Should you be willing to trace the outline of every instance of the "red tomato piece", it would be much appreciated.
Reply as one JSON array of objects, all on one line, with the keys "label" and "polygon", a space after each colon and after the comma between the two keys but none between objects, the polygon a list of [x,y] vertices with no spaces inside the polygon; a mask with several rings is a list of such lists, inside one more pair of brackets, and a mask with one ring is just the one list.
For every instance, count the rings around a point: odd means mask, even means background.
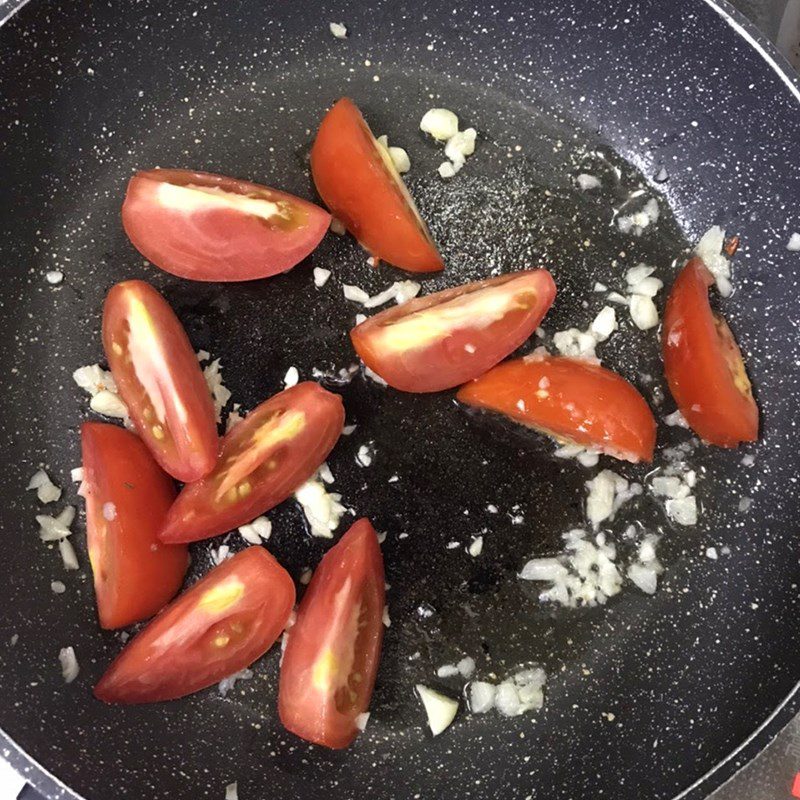
[{"label": "red tomato piece", "polygon": [[411,272],[437,271],[443,269],[443,262],[410,194],[395,167],[387,150],[377,142],[356,105],[347,98],[341,98],[330,110],[323,119],[311,151],[311,172],[316,187],[325,204],[364,248],[377,258]]},{"label": "red tomato piece", "polygon": [[382,621],[385,598],[383,559],[375,531],[368,519],[357,520],[335,547],[326,554],[315,572],[299,607],[295,624],[290,629],[281,667],[279,694],[279,715],[285,727],[301,738],[334,749],[346,748],[358,734],[357,717],[368,710],[377,672],[384,627]]},{"label": "red tomato piece", "polygon": [[265,548],[254,546],[241,551],[212,570],[163,611],[131,641],[110,666],[94,689],[94,696],[105,702],[130,704],[165,701],[185,696],[209,686],[253,663],[271,647],[286,626],[295,601],[294,583],[286,571]]},{"label": "red tomato piece", "polygon": [[107,629],[120,628],[150,617],[162,608],[180,589],[189,562],[187,547],[179,545],[165,545],[156,538],[176,494],[174,483],[161,469],[138,437],[119,426],[89,421],[81,426],[81,441],[84,476],[82,492],[86,502],[88,547],[93,576],[100,626]]},{"label": "red tomato piece", "polygon": [[210,537],[244,524],[282,502],[313,474],[327,456],[340,436],[344,421],[344,410],[340,396],[329,392],[313,382],[304,382],[279,393],[257,407],[222,439],[220,456],[214,470],[204,478],[185,486],[170,510],[160,537],[163,542],[188,542]]},{"label": "red tomato piece", "polygon": [[150,285],[142,281],[133,280],[117,284],[110,291],[106,299],[103,316],[103,343],[109,365],[121,396],[127,405],[137,431],[163,469],[180,481],[194,481],[209,473],[215,465],[219,446],[214,406],[195,353],[180,322],[164,298]]},{"label": "red tomato piece", "polygon": [[631,384],[619,375],[597,364],[582,359],[534,355],[501,364],[460,389],[456,398],[465,404],[502,413],[516,421],[536,429],[560,441],[566,441],[597,450],[617,458],[633,462],[652,460],[656,435],[656,422],[645,400]]},{"label": "red tomato piece", "polygon": [[457,386],[485,372],[520,346],[536,329],[555,298],[556,288],[550,273],[544,269],[518,272],[464,285],[415,299],[372,316],[352,330],[350,334],[354,347],[364,363],[395,388],[410,392],[433,392]]},{"label": "red tomato piece", "polygon": [[712,444],[723,447],[735,447],[742,442],[755,441],[758,437],[759,415],[740,350],[724,318],[713,313],[708,299],[708,289],[714,282],[714,277],[699,258],[691,258],[674,281],[665,309],[662,332],[662,349],[666,376],[670,390],[681,412],[693,430],[703,439]]},{"label": "red tomato piece", "polygon": [[319,244],[330,224],[330,215],[318,206],[294,196],[262,185],[208,173],[174,169],[157,169],[137,172],[130,180],[122,210],[123,227],[132,243],[142,255],[164,271],[183,278],[200,281],[242,281],[268,277],[289,270],[309,255]]}]

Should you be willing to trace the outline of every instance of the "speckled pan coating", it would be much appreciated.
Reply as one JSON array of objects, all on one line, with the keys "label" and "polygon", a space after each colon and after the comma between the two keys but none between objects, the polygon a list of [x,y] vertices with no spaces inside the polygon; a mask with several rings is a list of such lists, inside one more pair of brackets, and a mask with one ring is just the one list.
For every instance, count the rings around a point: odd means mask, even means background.
[{"label": "speckled pan coating", "polygon": [[[25,766],[11,740],[75,791],[62,790],[31,764],[24,768],[52,797],[222,799],[226,783],[239,780],[239,798],[508,798],[666,800],[726,763],[685,795],[700,799],[757,751],[799,705],[793,694],[800,661],[797,522],[798,256],[784,249],[791,232],[800,229],[800,106],[784,80],[712,7],[698,0],[474,4],[418,3],[65,3],[34,0],[0,33],[0,252],[2,256],[0,465],[3,475],[0,646],[0,726],[10,738],[1,753]],[[589,291],[596,278],[620,290],[624,269],[644,259],[668,282],[688,242],[717,222],[744,239],[735,264],[736,295],[723,304],[746,354],[765,420],[753,467],[741,467],[742,452],[699,452],[701,523],[696,530],[673,528],[650,499],[634,503],[608,529],[615,540],[631,520],[662,533],[666,574],[652,599],[629,586],[605,608],[554,613],[536,603],[536,588],[514,578],[527,557],[555,550],[563,530],[582,523],[583,481],[595,471],[551,460],[548,446],[454,407],[451,394],[405,397],[358,377],[341,389],[355,433],[339,444],[329,462],[346,503],[388,534],[384,547],[391,619],[368,730],[347,753],[324,753],[283,733],[275,715],[276,651],[254,666],[256,675],[222,700],[214,690],[156,707],[112,708],[93,701],[89,690],[121,645],[117,635],[97,631],[81,518],[75,524],[81,572],[64,574],[58,555],[38,541],[33,518],[39,507],[24,486],[40,461],[76,503],[68,472],[79,460],[78,425],[88,406],[69,373],[100,358],[101,299],[115,280],[150,279],[173,303],[195,344],[222,358],[226,382],[246,409],[277,390],[289,365],[303,375],[353,362],[346,334],[359,308],[341,298],[342,281],[376,292],[399,276],[386,267],[373,273],[351,240],[329,236],[308,262],[269,282],[223,287],[188,284],[147,268],[121,232],[119,209],[127,178],[136,167],[190,167],[245,177],[314,198],[306,168],[311,133],[326,106],[345,92],[359,101],[374,129],[411,153],[410,185],[450,267],[423,291],[518,267],[549,266],[561,291],[545,328],[585,327],[604,301]],[[544,710],[512,721],[461,712],[450,731],[432,741],[411,687],[421,681],[456,694],[461,684],[435,679],[435,669],[466,654],[476,658],[479,677],[507,674],[528,661],[544,665],[549,675]],[[418,120],[432,104],[451,107],[480,132],[476,153],[453,183],[442,184],[435,171],[443,153],[417,131]],[[598,352],[650,396],[662,390],[655,334],[635,332],[628,321]],[[290,502],[274,512],[270,548],[296,576],[319,559],[327,544],[307,536],[299,512]],[[612,226],[612,208],[642,180],[648,195],[659,193],[662,216],[655,230],[634,241]],[[57,651],[74,645],[82,672],[68,688],[61,681]],[[584,170],[604,178],[597,196],[576,191],[573,177]],[[322,290],[313,288],[311,266],[331,267],[335,275]],[[196,546],[194,576],[207,569],[213,541]],[[473,560],[464,548],[485,528],[483,554]],[[727,759],[791,695],[777,715],[737,756]],[[340,41],[327,31],[329,21],[345,22],[351,35]],[[371,442],[373,465],[358,467],[355,452]],[[660,445],[688,438],[684,431],[661,429]],[[64,284],[54,288],[43,277],[52,268],[64,270]],[[647,470],[600,463],[640,480]],[[714,562],[703,555],[710,545],[732,551]],[[755,501],[747,515],[736,511],[742,495]],[[54,578],[68,584],[62,596],[50,592]]]}]

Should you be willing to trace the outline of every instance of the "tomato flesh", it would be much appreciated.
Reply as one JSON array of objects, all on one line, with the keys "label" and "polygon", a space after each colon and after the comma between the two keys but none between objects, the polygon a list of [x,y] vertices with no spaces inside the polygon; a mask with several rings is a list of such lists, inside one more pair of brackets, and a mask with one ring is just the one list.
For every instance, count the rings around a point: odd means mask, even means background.
[{"label": "tomato flesh", "polygon": [[393,387],[407,392],[433,392],[457,386],[485,372],[520,346],[536,329],[555,298],[556,288],[550,273],[544,269],[518,272],[464,285],[419,298],[386,310],[366,320],[351,331],[350,336],[357,353],[367,365]]},{"label": "tomato flesh", "polygon": [[532,355],[503,363],[460,389],[456,399],[468,405],[502,413],[516,421],[545,433],[560,441],[566,441],[603,452],[619,459],[635,462],[652,460],[656,435],[656,422],[645,400],[631,384],[619,375],[595,363],[575,358]]},{"label": "tomato flesh", "polygon": [[295,589],[291,577],[263,547],[254,546],[238,553],[215,568],[180,596],[133,639],[110,666],[94,690],[95,697],[105,702],[130,704],[163,701],[185,696],[211,685],[251,664],[269,649],[286,626],[295,600]]},{"label": "tomato flesh", "polygon": [[321,124],[311,151],[311,172],[316,187],[325,204],[353,235],[374,257],[411,272],[441,271],[443,263],[429,232],[400,176],[387,153],[377,142],[356,105],[347,98],[342,98],[328,111]]},{"label": "tomato flesh", "polygon": [[692,429],[705,441],[721,447],[736,447],[742,442],[756,441],[758,437],[759,415],[741,353],[732,332],[723,318],[712,312],[707,291],[714,282],[714,277],[699,258],[689,260],[676,279],[666,305],[662,333],[662,350],[667,381],[679,409]]},{"label": "tomato flesh", "polygon": [[133,280],[118,284],[111,289],[106,299],[103,316],[103,343],[109,365],[121,396],[126,403],[137,431],[162,468],[178,480],[193,481],[208,473],[215,465],[219,444],[213,403],[194,351],[180,322],[164,298],[150,285],[142,281]]},{"label": "tomato flesh", "polygon": [[160,536],[163,542],[188,542],[210,537],[244,524],[283,501],[311,476],[325,459],[340,436],[344,422],[344,408],[340,397],[311,382],[304,382],[279,393],[257,407],[222,439],[219,459],[212,472],[202,479],[184,487],[170,510]]},{"label": "tomato flesh", "polygon": [[176,494],[174,483],[161,469],[138,437],[122,428],[105,423],[89,422],[81,426],[83,485],[87,516],[87,540],[100,624],[105,629],[120,628],[148,618],[161,609],[180,589],[189,562],[187,547],[179,545],[165,545],[156,538]]},{"label": "tomato flesh", "polygon": [[284,726],[301,738],[334,749],[346,748],[358,735],[357,717],[368,710],[378,667],[383,633],[382,621],[385,596],[383,561],[375,530],[366,518],[354,523],[338,544],[326,554],[315,572],[299,607],[295,625],[290,629],[281,667],[279,695],[279,715]]},{"label": "tomato flesh", "polygon": [[330,215],[316,205],[291,195],[262,185],[213,174],[173,169],[138,171],[130,180],[122,210],[123,226],[133,245],[151,262],[165,271],[183,278],[201,281],[242,281],[267,277],[289,270],[312,252],[322,239],[330,224]]}]

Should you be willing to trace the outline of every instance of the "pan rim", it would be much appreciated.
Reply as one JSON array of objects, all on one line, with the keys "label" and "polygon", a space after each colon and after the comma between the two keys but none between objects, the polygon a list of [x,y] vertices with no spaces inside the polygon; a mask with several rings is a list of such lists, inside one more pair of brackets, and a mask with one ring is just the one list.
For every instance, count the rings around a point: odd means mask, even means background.
[{"label": "pan rim", "polygon": [[[800,712],[800,681],[798,681],[768,716],[758,724],[751,734],[727,755],[691,784],[673,796],[670,800],[703,800],[730,781],[756,758],[786,727]],[[753,23],[726,0],[694,0],[711,8],[747,46],[753,49],[779,79],[800,107],[800,76],[772,42]],[[15,741],[4,729],[0,726],[0,743],[2,747],[2,757],[27,783],[48,800],[86,800],[85,796],[76,792]],[[29,4],[31,0],[9,0],[0,13],[0,29]]]}]

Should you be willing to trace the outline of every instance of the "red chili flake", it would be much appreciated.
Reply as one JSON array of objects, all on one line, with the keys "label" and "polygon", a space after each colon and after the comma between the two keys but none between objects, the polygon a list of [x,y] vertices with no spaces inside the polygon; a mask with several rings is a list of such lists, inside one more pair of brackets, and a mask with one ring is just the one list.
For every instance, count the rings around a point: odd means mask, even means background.
[{"label": "red chili flake", "polygon": [[740,237],[736,235],[729,238],[725,243],[723,247],[724,252],[726,253],[728,257],[732,257],[738,249],[740,242]]},{"label": "red chili flake", "polygon": [[792,787],[792,796],[796,798],[800,798],[800,771],[795,775]]}]

